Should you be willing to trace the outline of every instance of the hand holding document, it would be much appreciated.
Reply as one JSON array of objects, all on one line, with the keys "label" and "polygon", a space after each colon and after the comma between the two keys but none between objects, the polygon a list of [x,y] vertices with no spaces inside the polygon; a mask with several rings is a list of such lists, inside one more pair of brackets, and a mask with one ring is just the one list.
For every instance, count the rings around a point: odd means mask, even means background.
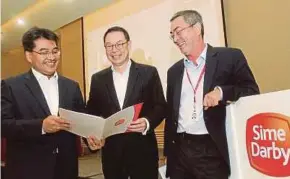
[{"label": "hand holding document", "polygon": [[147,119],[143,118],[139,118],[139,119],[132,121],[130,125],[128,127],[128,131],[133,132],[138,132],[142,133],[146,129],[147,125],[145,120]]},{"label": "hand holding document", "polygon": [[95,136],[89,136],[87,139],[88,145],[91,150],[97,150],[103,147],[105,143],[105,139],[98,140]]},{"label": "hand holding document", "polygon": [[103,139],[112,135],[123,133],[127,132],[128,127],[132,121],[137,120],[137,119],[142,108],[143,102],[138,104],[134,105],[124,109],[114,114],[106,119],[96,116],[72,111],[61,108],[59,109],[59,113],[60,117],[69,121],[71,125],[70,129],[66,130],[78,135],[86,138],[89,136],[95,136],[98,140]]}]

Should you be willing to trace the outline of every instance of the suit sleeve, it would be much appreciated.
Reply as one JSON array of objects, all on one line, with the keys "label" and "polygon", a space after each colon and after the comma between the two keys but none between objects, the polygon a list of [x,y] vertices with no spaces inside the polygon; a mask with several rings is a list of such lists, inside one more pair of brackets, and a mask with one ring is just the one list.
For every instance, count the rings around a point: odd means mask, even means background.
[{"label": "suit sleeve", "polygon": [[219,87],[221,87],[223,92],[223,96],[222,103],[226,104],[227,101],[235,101],[239,99],[240,97],[252,95],[257,94],[259,94],[259,88],[256,82],[252,72],[248,64],[244,55],[241,50],[237,50],[233,52],[233,57],[235,62],[233,70],[232,79],[233,77],[232,81],[235,82],[231,85],[223,85]]},{"label": "suit sleeve", "polygon": [[166,97],[167,101],[166,112],[167,110],[166,115],[165,123],[164,134],[164,156],[167,156],[169,152],[168,151],[170,139],[170,133],[173,131],[170,131],[170,124],[173,119],[172,118],[172,113],[173,111],[172,106],[173,108],[172,100],[173,96],[171,87],[170,82],[170,73],[168,70],[167,75],[167,84]]},{"label": "suit sleeve", "polygon": [[16,107],[16,103],[13,97],[13,95],[8,84],[7,84],[2,79],[1,84],[1,122],[2,128],[1,133],[3,137],[8,138],[12,138],[23,139],[33,137],[41,136],[42,128],[42,119],[30,119],[26,120],[22,119],[21,120],[16,118],[17,111]]},{"label": "suit sleeve", "polygon": [[79,85],[77,84],[75,93],[74,94],[73,103],[74,111],[80,112],[84,113],[85,111],[85,105],[81,91]]},{"label": "suit sleeve", "polygon": [[151,79],[150,80],[148,87],[150,91],[150,99],[148,99],[148,103],[145,105],[149,105],[150,106],[146,112],[146,117],[148,120],[150,124],[150,128],[148,132],[149,132],[155,129],[162,121],[165,117],[165,113],[166,103],[164,95],[163,90],[161,83],[161,81],[156,68],[154,68],[153,74]]},{"label": "suit sleeve", "polygon": [[97,115],[95,116],[100,116],[100,112],[99,111],[100,109],[98,100],[97,89],[96,87],[98,82],[97,80],[97,76],[95,75],[93,75],[91,79],[91,83],[89,97],[86,107],[86,111],[88,114]]}]

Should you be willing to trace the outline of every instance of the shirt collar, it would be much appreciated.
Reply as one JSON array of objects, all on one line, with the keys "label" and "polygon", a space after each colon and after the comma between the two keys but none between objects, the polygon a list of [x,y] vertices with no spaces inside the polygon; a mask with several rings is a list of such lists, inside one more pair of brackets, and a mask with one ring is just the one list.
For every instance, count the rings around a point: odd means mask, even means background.
[{"label": "shirt collar", "polygon": [[[129,71],[132,63],[130,59],[129,59],[127,63],[125,71],[124,70],[123,74],[127,74]],[[113,66],[112,64],[111,68],[113,72],[113,73],[117,73],[119,74],[121,73],[117,72]]]},{"label": "shirt collar", "polygon": [[[206,60],[206,55],[208,47],[208,46],[206,43],[205,46],[199,57],[197,59],[197,67],[201,65],[199,64],[203,64],[201,63]],[[191,61],[186,57],[185,56],[184,61],[185,66],[187,66],[191,64],[195,66],[192,61]]]},{"label": "shirt collar", "polygon": [[[49,78],[45,75],[44,75],[33,68],[31,68],[33,74],[38,81],[43,79],[47,79]],[[52,75],[51,79],[56,79],[57,80],[58,79],[58,75],[56,71],[53,76]]]}]

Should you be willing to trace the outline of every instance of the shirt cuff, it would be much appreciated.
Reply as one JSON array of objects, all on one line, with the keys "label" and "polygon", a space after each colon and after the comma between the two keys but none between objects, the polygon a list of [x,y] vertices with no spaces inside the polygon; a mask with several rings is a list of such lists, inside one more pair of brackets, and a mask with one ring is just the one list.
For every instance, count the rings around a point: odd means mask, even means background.
[{"label": "shirt cuff", "polygon": [[142,135],[146,135],[149,129],[150,129],[150,125],[148,119],[144,118],[146,123],[146,128],[142,133]]},{"label": "shirt cuff", "polygon": [[223,92],[221,87],[219,86],[214,87],[218,89],[219,89],[221,98],[222,101],[223,99]]},{"label": "shirt cuff", "polygon": [[46,134],[46,133],[43,129],[42,127],[42,135]]}]

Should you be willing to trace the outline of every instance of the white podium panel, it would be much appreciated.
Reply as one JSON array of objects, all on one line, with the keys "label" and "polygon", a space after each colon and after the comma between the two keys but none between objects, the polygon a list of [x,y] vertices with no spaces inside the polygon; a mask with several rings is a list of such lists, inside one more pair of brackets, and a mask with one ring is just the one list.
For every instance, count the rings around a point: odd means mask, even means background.
[{"label": "white podium panel", "polygon": [[230,159],[231,167],[231,174],[230,179],[271,179],[275,178],[284,179],[290,179],[290,90],[284,90],[286,91],[281,91],[258,95],[240,98],[237,102],[227,106],[227,111],[226,128]]}]

